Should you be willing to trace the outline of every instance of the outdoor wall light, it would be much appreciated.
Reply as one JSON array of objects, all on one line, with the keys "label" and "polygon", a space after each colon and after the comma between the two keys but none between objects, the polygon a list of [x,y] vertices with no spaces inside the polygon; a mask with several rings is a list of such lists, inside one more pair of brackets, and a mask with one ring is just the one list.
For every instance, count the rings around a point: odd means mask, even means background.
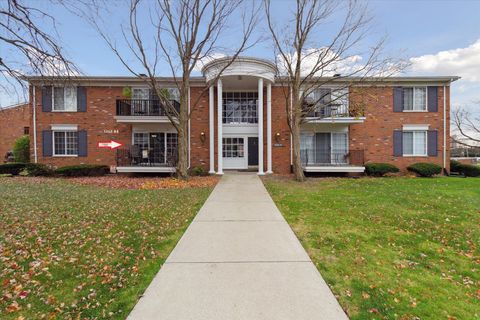
[{"label": "outdoor wall light", "polygon": [[275,134],[275,139],[277,143],[280,141],[281,134],[278,132]]},{"label": "outdoor wall light", "polygon": [[204,143],[206,139],[206,137],[205,132],[201,132],[200,135],[200,139],[202,143]]}]

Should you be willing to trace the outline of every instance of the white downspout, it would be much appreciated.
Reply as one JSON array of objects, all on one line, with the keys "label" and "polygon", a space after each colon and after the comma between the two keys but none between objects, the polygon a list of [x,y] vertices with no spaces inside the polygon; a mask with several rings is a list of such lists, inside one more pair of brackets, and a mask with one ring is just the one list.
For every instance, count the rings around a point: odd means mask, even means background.
[{"label": "white downspout", "polygon": [[34,162],[36,163],[38,162],[37,145],[37,139],[36,120],[36,89],[34,85],[32,88],[32,105],[33,111],[32,109],[33,121],[33,133],[34,157]]},{"label": "white downspout", "polygon": [[447,131],[446,133],[447,128],[447,124],[446,119],[447,115],[446,114],[446,87],[444,84],[443,89],[443,117],[444,115],[443,120],[443,167],[445,172],[446,170],[446,153],[447,155],[446,149]]},{"label": "white downspout", "polygon": [[191,92],[190,87],[189,85],[188,92],[188,168],[192,167],[191,166]]}]

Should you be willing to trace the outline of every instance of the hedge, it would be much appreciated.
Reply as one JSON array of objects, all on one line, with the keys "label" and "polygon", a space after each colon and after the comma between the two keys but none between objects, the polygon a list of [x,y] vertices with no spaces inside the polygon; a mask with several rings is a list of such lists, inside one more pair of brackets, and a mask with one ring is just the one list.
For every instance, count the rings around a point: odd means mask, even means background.
[{"label": "hedge", "polygon": [[462,173],[467,177],[479,177],[480,175],[480,166],[476,165],[468,164],[461,164],[459,173],[460,172]]},{"label": "hedge", "polygon": [[415,163],[407,167],[407,170],[413,172],[422,177],[432,177],[433,175],[440,174],[442,170],[442,167],[433,163]]},{"label": "hedge", "polygon": [[451,160],[450,163],[450,171],[452,172],[461,173],[462,168],[462,163],[459,163],[461,162],[455,160]]},{"label": "hedge", "polygon": [[383,176],[388,173],[395,173],[399,172],[399,168],[394,165],[386,163],[367,163],[365,166],[365,170],[367,175],[379,177]]},{"label": "hedge", "polygon": [[54,175],[54,170],[51,169],[51,168],[44,164],[36,163],[30,163],[26,164],[24,169],[21,174],[25,173],[25,175],[30,176],[50,176]]},{"label": "hedge", "polygon": [[83,165],[78,165],[61,167],[55,170],[55,173],[62,176],[72,177],[85,176],[103,176],[109,172],[109,166],[103,165],[93,165],[85,164]]},{"label": "hedge", "polygon": [[24,163],[8,163],[4,164],[0,164],[0,174],[8,174],[17,175],[25,168],[26,164]]}]

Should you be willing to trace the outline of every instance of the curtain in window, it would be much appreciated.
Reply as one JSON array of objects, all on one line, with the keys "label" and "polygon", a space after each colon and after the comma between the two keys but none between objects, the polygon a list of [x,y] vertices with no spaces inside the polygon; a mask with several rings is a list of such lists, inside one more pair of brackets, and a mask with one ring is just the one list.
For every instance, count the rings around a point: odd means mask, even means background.
[{"label": "curtain in window", "polygon": [[65,92],[65,110],[70,111],[76,111],[77,109],[77,88],[75,87],[66,87],[64,88]]},{"label": "curtain in window", "polygon": [[65,110],[64,95],[64,88],[62,87],[55,87],[53,88],[54,96],[54,110]]},{"label": "curtain in window", "polygon": [[335,163],[339,163],[343,164],[347,162],[348,143],[347,134],[345,133],[332,133],[332,162]]},{"label": "curtain in window", "polygon": [[427,153],[426,146],[426,132],[422,131],[423,132],[418,131],[420,132],[414,132],[413,144],[414,146],[414,154],[419,155],[426,155]]},{"label": "curtain in window", "polygon": [[403,154],[406,155],[411,155],[414,153],[413,142],[413,132],[403,132]]},{"label": "curtain in window", "polygon": [[412,88],[404,88],[403,91],[403,100],[404,98],[403,105],[404,105],[403,108],[405,110],[413,110],[413,101],[414,89]]},{"label": "curtain in window", "polygon": [[426,110],[426,88],[415,88],[414,91],[415,91],[415,95],[414,99],[415,99],[414,105],[414,109],[417,110]]},{"label": "curtain in window", "polygon": [[312,133],[305,132],[301,133],[301,147],[300,145],[301,159],[302,163],[305,164],[314,163],[314,134]]}]

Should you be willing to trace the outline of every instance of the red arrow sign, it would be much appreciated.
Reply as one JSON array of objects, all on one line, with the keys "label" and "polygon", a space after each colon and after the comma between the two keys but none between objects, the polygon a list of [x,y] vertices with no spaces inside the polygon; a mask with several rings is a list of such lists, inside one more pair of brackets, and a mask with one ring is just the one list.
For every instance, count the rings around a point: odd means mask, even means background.
[{"label": "red arrow sign", "polygon": [[123,144],[112,140],[109,142],[99,142],[97,143],[97,147],[102,148],[108,148],[112,150],[117,148],[123,146]]}]

